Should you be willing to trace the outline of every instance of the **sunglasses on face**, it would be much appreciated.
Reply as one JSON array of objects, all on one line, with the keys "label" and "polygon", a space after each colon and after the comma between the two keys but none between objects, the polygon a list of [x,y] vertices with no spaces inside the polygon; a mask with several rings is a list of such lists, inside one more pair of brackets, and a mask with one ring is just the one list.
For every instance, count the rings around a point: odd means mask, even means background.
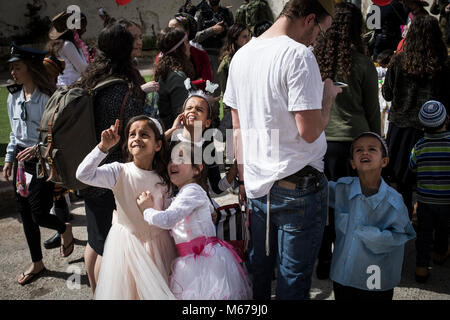
[{"label": "sunglasses on face", "polygon": [[21,105],[21,112],[20,116],[23,121],[26,121],[27,119],[27,114],[25,102],[24,101]]}]

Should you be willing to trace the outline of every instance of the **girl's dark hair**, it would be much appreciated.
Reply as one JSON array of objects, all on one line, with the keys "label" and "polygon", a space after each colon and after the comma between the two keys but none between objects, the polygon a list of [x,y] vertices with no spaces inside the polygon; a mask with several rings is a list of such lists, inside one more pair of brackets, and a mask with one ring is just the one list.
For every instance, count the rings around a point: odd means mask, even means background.
[{"label": "girl's dark hair", "polygon": [[350,75],[352,67],[352,51],[355,50],[360,53],[364,54],[365,52],[361,35],[362,31],[363,18],[360,9],[352,3],[342,3],[337,5],[331,27],[325,32],[325,37],[319,35],[314,51],[321,73],[323,79],[329,78],[334,80],[338,76],[346,80]]},{"label": "girl's dark hair", "polygon": [[[171,185],[170,178],[167,171],[167,167],[169,160],[170,153],[168,152],[169,148],[166,140],[163,135],[161,135],[158,128],[155,124],[152,119],[145,115],[141,115],[133,117],[129,120],[125,128],[124,133],[124,142],[122,146],[122,150],[124,157],[125,162],[130,162],[134,160],[128,149],[128,138],[131,126],[134,122],[139,121],[146,121],[148,125],[153,132],[155,137],[155,142],[161,141],[161,147],[160,151],[156,152],[152,164],[152,169],[161,177],[163,181],[163,185],[167,186],[168,190],[171,191]],[[164,134],[164,128],[161,122],[160,123],[163,129]]]},{"label": "girl's dark hair", "polygon": [[98,45],[99,53],[93,62],[89,64],[85,71],[82,74],[80,79],[71,85],[71,87],[80,87],[89,90],[93,89],[99,82],[111,77],[115,77],[123,79],[131,84],[132,91],[134,99],[145,100],[145,94],[140,87],[140,78],[138,73],[132,63],[131,54],[133,47],[134,38],[127,28],[117,23],[113,23],[105,27],[101,32],[98,38]]},{"label": "girl's dark hair", "polygon": [[[21,61],[27,66],[27,70],[30,75],[32,79],[34,84],[38,87],[41,92],[49,96],[50,96],[54,93],[56,89],[56,85],[54,81],[48,72],[44,65],[42,60],[30,60],[26,59]],[[12,68],[12,62],[9,67]]]},{"label": "girl's dark hair", "polygon": [[[201,186],[205,191],[208,195],[208,189],[207,178],[208,174],[207,167],[203,159],[203,148],[192,143],[193,142],[177,141],[170,144],[170,154],[172,155],[173,152],[179,151],[180,148],[183,148],[183,157],[185,157],[184,149],[185,150],[189,151],[190,160],[190,164],[201,173],[194,176],[195,182]],[[198,158],[201,158],[201,163],[202,164],[198,163]],[[202,157],[194,156],[200,154]],[[201,164],[203,168],[199,168]]]},{"label": "girl's dark hair", "polygon": [[185,35],[185,32],[177,28],[171,28],[167,27],[160,32],[157,37],[157,49],[163,53],[155,66],[155,81],[159,81],[161,79],[165,80],[169,71],[183,71],[189,79],[195,79],[195,70],[192,63],[185,53],[185,46],[182,44],[175,50],[169,53],[166,52],[170,51]]},{"label": "girl's dark hair", "polygon": [[255,24],[254,29],[253,35],[256,37],[258,37],[271,27],[273,24],[271,21],[267,20],[261,20]]},{"label": "girl's dark hair", "polygon": [[178,13],[174,15],[173,19],[175,19],[183,28],[188,34],[188,40],[193,40],[195,37],[198,29],[198,25],[196,20],[195,20],[193,16],[188,13]]},{"label": "girl's dark hair", "polygon": [[237,41],[240,35],[243,31],[247,29],[248,28],[244,25],[240,24],[233,24],[229,29],[227,33],[225,41],[221,49],[219,57],[219,61],[222,61],[225,56],[227,56],[231,59],[239,48],[237,46]]},{"label": "girl's dark hair", "polygon": [[401,59],[401,65],[404,74],[424,78],[433,78],[445,66],[448,59],[448,55],[446,46],[444,42],[442,33],[437,19],[432,16],[416,16],[408,30],[405,40],[404,48],[403,52],[399,54],[397,58]]},{"label": "girl's dark hair", "polygon": [[117,23],[127,28],[127,29],[133,26],[135,26],[139,28],[140,29],[142,29],[140,25],[130,20],[124,18],[120,18],[116,23]]},{"label": "girl's dark hair", "polygon": [[377,62],[382,66],[388,66],[394,54],[394,51],[391,49],[387,49],[385,50],[384,50],[380,53],[379,53],[377,57]]}]

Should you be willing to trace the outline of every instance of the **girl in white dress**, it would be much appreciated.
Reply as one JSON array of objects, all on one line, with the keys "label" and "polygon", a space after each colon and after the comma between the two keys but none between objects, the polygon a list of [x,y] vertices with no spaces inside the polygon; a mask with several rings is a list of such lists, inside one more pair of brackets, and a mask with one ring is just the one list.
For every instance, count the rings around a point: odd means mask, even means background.
[{"label": "girl in white dress", "polygon": [[215,228],[211,216],[213,208],[205,190],[206,166],[202,163],[197,165],[195,161],[199,158],[194,154],[201,155],[202,149],[190,143],[180,142],[172,149],[172,160],[167,167],[171,181],[178,187],[179,191],[168,208],[164,210],[157,209],[156,196],[150,191],[142,192],[137,201],[146,221],[151,225],[170,230],[174,238],[180,257],[173,263],[170,287],[176,298],[186,300],[232,300],[251,299],[252,292],[246,273],[240,264],[242,261],[232,247],[227,243],[217,238]]},{"label": "girl in white dress", "polygon": [[175,299],[168,286],[171,263],[177,255],[173,240],[167,231],[146,223],[136,203],[136,195],[147,190],[151,190],[157,200],[156,207],[162,209],[164,198],[166,198],[170,182],[167,172],[167,143],[165,142],[161,125],[157,120],[143,115],[132,118],[125,129],[125,136],[127,140],[123,147],[124,151],[130,162],[124,163],[115,162],[98,167],[103,159],[107,156],[107,152],[119,142],[120,138],[118,134],[119,124],[118,120],[108,129],[103,131],[101,135],[101,141],[79,166],[76,175],[80,181],[93,186],[112,189],[115,197],[117,208],[112,226],[107,237],[96,290],[94,295],[94,299]]}]

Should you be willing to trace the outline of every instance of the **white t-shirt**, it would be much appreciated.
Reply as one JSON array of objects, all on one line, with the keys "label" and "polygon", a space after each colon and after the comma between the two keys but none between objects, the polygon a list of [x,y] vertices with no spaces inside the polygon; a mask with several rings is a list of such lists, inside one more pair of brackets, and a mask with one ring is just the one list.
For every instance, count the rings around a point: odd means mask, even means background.
[{"label": "white t-shirt", "polygon": [[65,68],[62,75],[61,73],[58,77],[57,84],[58,87],[66,85],[70,85],[74,82],[78,80],[82,73],[86,68],[88,64],[81,50],[76,47],[73,43],[69,41],[65,41],[62,47],[58,53],[58,58],[65,60]]},{"label": "white t-shirt", "polygon": [[318,65],[313,53],[305,46],[286,36],[274,37],[276,38],[264,39],[254,38],[237,52],[231,62],[226,90],[223,101],[227,105],[238,110],[243,144],[244,180],[248,198],[257,198],[268,194],[274,182],[290,175],[309,165],[323,172],[323,157],[326,151],[326,138],[323,132],[317,140],[310,144],[300,137],[296,124],[293,111],[322,109],[323,85]]}]

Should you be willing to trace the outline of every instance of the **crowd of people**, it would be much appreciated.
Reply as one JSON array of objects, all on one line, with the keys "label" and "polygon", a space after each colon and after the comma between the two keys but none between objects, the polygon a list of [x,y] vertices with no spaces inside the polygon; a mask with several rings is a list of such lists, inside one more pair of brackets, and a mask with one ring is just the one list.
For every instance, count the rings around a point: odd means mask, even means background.
[{"label": "crowd of people", "polygon": [[[8,113],[12,129],[3,168],[5,179],[12,180],[32,263],[17,279],[22,286],[32,282],[45,271],[39,227],[51,228],[58,232],[44,243],[46,248],[59,247],[61,257],[69,257],[75,249],[66,190],[38,173],[36,150],[41,119],[49,99],[58,90],[82,89],[93,94],[93,115],[98,145],[84,158],[73,175],[87,187],[75,192],[84,201],[88,240],[83,257],[94,299],[207,299],[262,300],[271,298],[272,282],[276,277],[276,299],[309,299],[314,268],[318,279],[332,279],[335,300],[391,300],[401,279],[405,243],[416,238],[416,282],[427,282],[432,264],[443,264],[450,255],[449,242],[450,206],[450,136],[449,132],[450,82],[447,21],[450,7],[440,0],[432,8],[442,16],[438,19],[428,14],[425,3],[417,0],[393,1],[381,8],[381,27],[368,42],[364,37],[364,18],[360,8],[348,1],[320,0],[289,0],[275,21],[266,0],[247,0],[233,13],[218,0],[202,0],[197,6],[188,0],[157,35],[154,80],[147,82],[139,72],[138,59],[142,54],[142,31],[138,23],[99,12],[104,24],[95,47],[89,47],[82,38],[87,28],[87,17],[82,13],[80,29],[68,29],[66,11],[53,17],[45,52],[13,44],[9,64],[14,85],[9,86]],[[217,237],[214,196],[235,189],[240,204],[248,208],[250,243],[244,260],[229,243]],[[226,153],[232,164],[223,167],[213,139],[226,143]],[[379,277],[371,283],[368,278],[375,265]]]}]

